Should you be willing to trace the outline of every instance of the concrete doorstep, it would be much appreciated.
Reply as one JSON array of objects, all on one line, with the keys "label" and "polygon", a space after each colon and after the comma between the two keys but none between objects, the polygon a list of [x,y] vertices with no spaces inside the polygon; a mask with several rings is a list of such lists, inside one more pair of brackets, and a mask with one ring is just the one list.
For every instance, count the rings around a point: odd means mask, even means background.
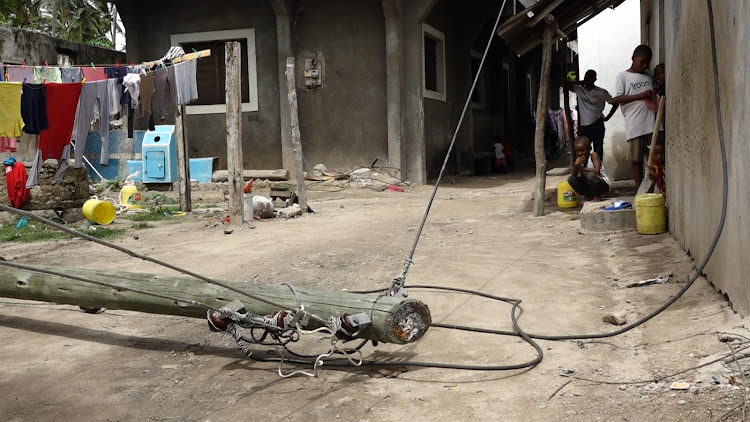
[{"label": "concrete doorstep", "polygon": [[[585,232],[600,232],[637,230],[637,225],[635,207],[635,198],[628,195],[628,197],[613,198],[599,202],[586,202],[581,209],[580,214],[581,230]],[[624,201],[632,204],[632,208],[614,211],[605,211],[604,208],[611,207],[615,201]]]}]

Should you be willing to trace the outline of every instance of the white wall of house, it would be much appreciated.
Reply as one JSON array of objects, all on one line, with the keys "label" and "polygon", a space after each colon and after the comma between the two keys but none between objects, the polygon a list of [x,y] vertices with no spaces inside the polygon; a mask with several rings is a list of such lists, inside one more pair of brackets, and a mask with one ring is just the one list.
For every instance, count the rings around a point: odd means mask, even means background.
[{"label": "white wall of house", "polygon": [[[630,67],[632,51],[641,43],[640,16],[640,7],[639,0],[627,0],[615,9],[607,9],[583,25],[578,30],[579,60],[580,78],[589,69],[594,69],[598,76],[597,85],[609,91],[611,95],[615,96],[615,80],[618,73]],[[607,122],[604,144],[604,162],[608,175],[616,179],[630,179],[632,175],[630,163],[626,160],[627,150],[624,121],[621,112],[617,111],[614,117]],[[605,116],[609,111],[609,105],[605,110]]]}]

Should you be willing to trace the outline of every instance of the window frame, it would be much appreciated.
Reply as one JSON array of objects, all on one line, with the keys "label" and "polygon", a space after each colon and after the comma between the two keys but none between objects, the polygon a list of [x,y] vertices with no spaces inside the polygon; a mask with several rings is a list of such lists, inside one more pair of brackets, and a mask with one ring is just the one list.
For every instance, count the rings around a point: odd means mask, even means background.
[{"label": "window frame", "polygon": [[[423,90],[423,97],[445,102],[447,89],[446,78],[446,65],[445,42],[445,37],[444,33],[425,23],[422,23],[422,58]],[[427,88],[426,60],[425,53],[425,44],[424,40],[425,36],[428,36],[436,41],[436,78],[437,92]]]},{"label": "window frame", "polygon": [[[201,32],[174,34],[170,36],[171,45],[176,46],[188,43],[243,39],[247,39],[247,59],[249,99],[248,103],[242,103],[241,108],[242,112],[254,112],[259,110],[257,83],[257,71],[255,37],[255,31],[252,27],[243,29]],[[214,105],[187,105],[185,109],[187,115],[212,114],[226,114],[226,104],[216,104]]]}]

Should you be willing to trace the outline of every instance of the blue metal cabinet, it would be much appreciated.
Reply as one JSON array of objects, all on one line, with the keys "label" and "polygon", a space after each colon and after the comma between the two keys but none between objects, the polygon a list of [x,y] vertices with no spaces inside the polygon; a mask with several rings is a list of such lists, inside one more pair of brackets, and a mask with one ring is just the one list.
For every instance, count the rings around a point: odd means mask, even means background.
[{"label": "blue metal cabinet", "polygon": [[177,157],[175,128],[171,125],[160,125],[155,127],[155,131],[147,131],[144,136],[142,145],[143,177],[143,183],[172,183],[177,181]]}]

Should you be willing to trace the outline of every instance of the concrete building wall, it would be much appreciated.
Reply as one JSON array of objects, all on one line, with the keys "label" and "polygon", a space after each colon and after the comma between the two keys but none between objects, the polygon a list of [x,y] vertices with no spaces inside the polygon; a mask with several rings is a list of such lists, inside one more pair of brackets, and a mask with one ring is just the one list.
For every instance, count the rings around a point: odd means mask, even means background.
[{"label": "concrete building wall", "polygon": [[[707,8],[706,2],[684,2],[677,0],[665,0],[665,40],[664,44],[667,79],[666,137],[667,175],[667,197],[670,230],[685,249],[698,260],[703,258],[710,244],[719,221],[722,195],[722,170],[714,98],[714,90]],[[728,158],[729,185],[727,219],[722,236],[704,273],[717,288],[727,294],[737,310],[746,315],[750,312],[750,290],[746,275],[750,273],[750,262],[747,258],[750,241],[750,223],[746,217],[750,204],[750,184],[747,170],[750,166],[750,143],[746,142],[750,129],[749,109],[750,101],[750,58],[746,53],[750,37],[750,2],[718,2],[714,1],[714,8],[723,126]]]},{"label": "concrete building wall", "polygon": [[[316,163],[323,163],[330,168],[345,171],[361,166],[368,166],[377,158],[379,165],[386,165],[388,158],[386,83],[385,20],[380,0],[307,0],[299,4],[292,35],[297,55],[299,112],[302,143],[309,172]],[[305,89],[303,79],[304,59],[314,58],[317,54],[323,63],[323,86],[310,90]]]},{"label": "concrete building wall", "polygon": [[[580,79],[589,68],[597,71],[597,85],[609,91],[611,95],[615,96],[615,81],[618,74],[631,66],[632,51],[641,43],[640,18],[640,0],[627,0],[615,9],[605,10],[578,29]],[[631,165],[627,158],[628,145],[626,141],[624,120],[621,111],[617,112],[605,125],[604,155],[604,164],[609,177],[616,179],[632,179]],[[609,111],[609,105],[605,110],[605,116]],[[575,104],[573,99],[570,104]]]},{"label": "concrete building wall", "polygon": [[[118,9],[127,28],[127,60],[137,62],[161,58],[170,47],[170,35],[178,34],[251,28],[255,29],[255,44],[257,73],[258,111],[243,113],[242,127],[244,164],[245,168],[262,169],[278,168],[282,167],[280,132],[279,97],[279,79],[275,14],[268,0],[225,0],[219,5],[211,2],[166,0],[155,2],[135,1],[118,3]],[[220,168],[226,168],[226,117],[224,113],[185,116],[185,128],[190,146],[189,157],[202,157],[215,156],[220,158]],[[167,123],[172,125],[173,119],[168,117]],[[219,6],[225,13],[217,13]],[[141,121],[141,128],[145,127]]]}]

